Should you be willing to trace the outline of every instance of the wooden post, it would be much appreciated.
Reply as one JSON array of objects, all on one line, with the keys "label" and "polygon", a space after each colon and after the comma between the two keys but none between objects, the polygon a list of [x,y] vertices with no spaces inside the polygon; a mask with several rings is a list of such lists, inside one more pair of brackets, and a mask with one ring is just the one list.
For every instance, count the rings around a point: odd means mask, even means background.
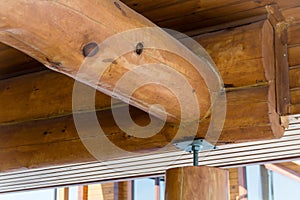
[{"label": "wooden post", "polygon": [[78,200],[88,200],[88,186],[86,185],[82,185],[84,186],[79,186],[78,189]]},{"label": "wooden post", "polygon": [[69,188],[67,187],[63,188],[59,188],[58,191],[58,198],[56,199],[61,200],[69,200]]},{"label": "wooden post", "polygon": [[246,200],[248,199],[247,184],[246,171],[246,167],[242,167],[238,168],[238,186],[239,196],[239,200]]},{"label": "wooden post", "polygon": [[262,199],[267,200],[274,200],[273,191],[272,193],[273,189],[272,180],[269,171],[265,166],[261,165],[260,167],[261,185],[261,195]]},{"label": "wooden post", "polygon": [[160,200],[160,178],[155,178],[155,200]]},{"label": "wooden post", "polygon": [[165,199],[168,200],[228,200],[228,172],[221,169],[203,166],[198,166],[196,167],[188,167],[178,168],[167,170],[166,177],[166,188]]}]

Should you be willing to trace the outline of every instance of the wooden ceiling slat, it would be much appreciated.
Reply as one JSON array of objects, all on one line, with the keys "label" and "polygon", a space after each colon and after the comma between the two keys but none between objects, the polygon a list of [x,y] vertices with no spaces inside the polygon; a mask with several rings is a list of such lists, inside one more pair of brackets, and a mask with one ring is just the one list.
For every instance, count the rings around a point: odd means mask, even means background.
[{"label": "wooden ceiling slat", "polygon": [[291,103],[294,104],[300,104],[300,88],[293,88],[295,89],[291,90]]},{"label": "wooden ceiling slat", "polygon": [[300,87],[300,67],[296,67],[298,68],[294,68],[289,70],[290,84],[290,88],[295,88]]},{"label": "wooden ceiling slat", "polygon": [[166,7],[183,2],[187,2],[196,1],[194,0],[159,0],[159,2],[151,0],[120,0],[130,7],[136,11],[140,13],[142,13],[152,10]]},{"label": "wooden ceiling slat", "polygon": [[300,4],[299,0],[275,0],[275,1],[279,6],[282,10],[284,10],[299,6]]},{"label": "wooden ceiling slat", "polygon": [[292,162],[286,162],[284,163],[280,163],[280,165],[292,170],[293,171],[294,171],[300,174],[300,165]]},{"label": "wooden ceiling slat", "polygon": [[32,58],[17,50],[4,44],[0,43],[0,80],[9,78],[11,77],[20,75],[25,74],[30,72],[41,71],[39,70],[44,69],[46,68]]},{"label": "wooden ceiling slat", "polygon": [[248,2],[242,2],[242,3],[231,5],[233,6],[226,6],[215,9],[213,9],[206,11],[202,11],[191,14],[183,17],[173,18],[169,20],[159,21],[158,25],[169,28],[173,28],[180,31],[186,31],[191,30],[196,28],[212,26],[218,24],[225,23],[229,21],[233,21],[251,17],[261,15],[267,12],[264,6],[260,6],[259,4]]},{"label": "wooden ceiling slat", "polygon": [[298,2],[298,6],[296,7],[294,7],[287,9],[282,10],[282,13],[288,23],[292,25],[295,24],[296,24],[300,22],[300,2]]},{"label": "wooden ceiling slat", "polygon": [[294,45],[296,46],[289,47],[288,51],[289,57],[288,57],[289,59],[289,63],[290,67],[297,66],[295,65],[300,65],[300,45]]},{"label": "wooden ceiling slat", "polygon": [[297,24],[290,25],[289,29],[288,30],[288,45],[292,45],[291,46],[295,45],[299,45],[300,43],[300,39],[299,35],[300,31],[300,23],[295,23]]}]

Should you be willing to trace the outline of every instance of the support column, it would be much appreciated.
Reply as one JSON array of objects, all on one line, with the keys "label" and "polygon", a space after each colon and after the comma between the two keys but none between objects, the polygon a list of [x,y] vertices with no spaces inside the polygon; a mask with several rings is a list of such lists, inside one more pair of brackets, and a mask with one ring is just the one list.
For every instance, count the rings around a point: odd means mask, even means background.
[{"label": "support column", "polygon": [[228,194],[228,172],[225,170],[204,166],[197,166],[195,167],[186,167],[178,168],[167,170],[166,175],[166,187],[165,200],[227,200],[229,195]]},{"label": "support column", "polygon": [[241,167],[239,168],[238,169],[238,188],[239,196],[239,200],[248,200],[247,184],[246,171],[246,167]]},{"label": "support column", "polygon": [[78,200],[88,200],[88,186],[86,185],[82,185],[84,186],[79,186],[78,189]]},{"label": "support column", "polygon": [[155,178],[155,200],[160,200],[160,178]]},{"label": "support column", "polygon": [[272,176],[272,172],[268,170],[265,166],[261,165],[260,167],[261,185],[261,193],[262,199],[267,200],[274,200],[273,189],[273,183]]}]

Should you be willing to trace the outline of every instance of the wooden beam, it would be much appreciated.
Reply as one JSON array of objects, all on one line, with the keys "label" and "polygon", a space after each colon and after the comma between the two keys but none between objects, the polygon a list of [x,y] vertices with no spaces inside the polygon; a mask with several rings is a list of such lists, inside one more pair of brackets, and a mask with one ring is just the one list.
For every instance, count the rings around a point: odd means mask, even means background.
[{"label": "wooden beam", "polygon": [[[170,68],[181,74],[191,87],[191,95],[195,96],[199,104],[200,116],[193,111],[198,110],[193,106],[185,105],[187,115],[184,120],[191,121],[202,119],[208,114],[211,106],[210,92],[221,92],[221,87],[215,91],[208,91],[213,88],[208,88],[203,76],[210,76],[205,78],[212,79],[211,75],[199,74],[193,65],[174,52],[168,52],[169,49],[178,49],[189,57],[193,57],[192,53],[165,32],[157,28],[155,32],[147,30],[138,33],[139,28],[156,27],[153,23],[135,12],[119,1],[101,0],[83,1],[79,0],[71,1],[60,0],[56,1],[8,0],[4,2],[6,6],[0,9],[1,22],[2,26],[0,30],[0,41],[24,52],[42,63],[49,68],[69,76],[93,87],[100,91],[123,100],[149,113],[152,104],[158,104],[164,106],[165,110],[157,109],[151,110],[152,114],[162,119],[166,113],[169,121],[180,120],[182,115],[178,101],[169,89],[159,85],[163,83],[155,77],[169,77],[168,82],[177,84],[180,79],[169,70]],[[146,73],[134,71],[137,76],[149,81],[146,87],[141,85],[132,93],[126,89],[139,84],[136,78],[127,79],[126,87],[119,86],[116,90],[117,84],[121,77],[138,66],[149,64],[163,64],[169,67],[152,68]],[[108,44],[97,46],[114,35],[135,29],[134,33],[121,35],[119,39]],[[199,62],[197,67],[204,69],[210,66],[204,62]],[[185,96],[187,88],[180,90],[178,96]],[[83,62],[88,64],[88,69],[82,70]],[[95,58],[99,59],[96,64],[90,64]],[[114,55],[122,48],[127,51],[120,51],[120,55]],[[158,44],[167,50],[162,49],[154,44]],[[138,47],[142,49],[137,52]],[[116,49],[114,45],[119,45]],[[110,63],[106,68],[107,62]],[[11,30],[20,30],[16,32]]]},{"label": "wooden beam", "polygon": [[31,73],[39,71],[46,69],[46,67],[42,65],[43,64],[37,62],[33,59],[27,55],[23,53],[0,42],[0,64],[1,62],[0,71],[0,80],[10,78],[16,76],[23,75],[21,74]]},{"label": "wooden beam", "polygon": [[288,24],[282,14],[279,10],[278,6],[271,5],[266,7],[269,13],[269,19],[272,24],[274,28],[274,42],[275,46],[274,50],[275,52],[276,78],[277,112],[281,115],[287,115],[289,112],[290,99],[289,84],[289,75],[288,52],[288,46],[287,48],[288,40]]},{"label": "wooden beam", "polygon": [[[58,73],[48,71],[44,71],[0,81],[0,105],[2,109],[0,115],[0,156],[3,161],[0,171],[4,171],[23,168],[30,168],[53,165],[83,162],[96,160],[88,152],[80,140],[74,122],[72,114],[72,92],[74,80]],[[276,113],[274,73],[272,69],[272,54],[266,50],[272,49],[272,43],[268,34],[271,30],[269,22],[263,22],[195,37],[206,49],[210,53],[217,65],[227,87],[227,110],[225,122],[218,144],[231,143],[277,138],[282,136],[283,129],[280,125],[279,117]],[[110,108],[111,98],[97,91],[95,105],[87,105],[84,97],[80,100],[83,107],[80,111],[82,116],[86,115],[95,107],[99,119],[106,136],[116,145],[123,149],[130,151],[147,151],[157,149],[170,143],[179,127],[177,123],[167,123],[161,131],[151,138],[145,139],[133,137],[123,132],[115,123]],[[131,107],[131,115],[135,122],[141,125],[149,124],[149,118],[148,114],[137,109]],[[196,138],[205,138],[210,120],[210,116],[201,122]],[[94,125],[90,125],[86,131],[91,132]],[[88,93],[92,89],[86,86],[84,91]],[[267,46],[271,44],[271,48],[262,48],[262,45]],[[109,158],[109,153],[102,154]],[[16,104],[15,101],[23,103]],[[185,134],[189,134],[187,129]]]},{"label": "wooden beam", "polygon": [[[277,164],[265,164],[265,167],[270,170],[283,175],[288,177],[297,181],[300,181],[300,173],[288,168],[284,166],[279,163]],[[300,168],[299,165],[298,167]]]},{"label": "wooden beam", "polygon": [[[112,2],[108,0],[99,2],[97,1],[81,2],[76,3],[62,0],[56,1],[46,1],[13,0],[5,2],[8,4],[5,9],[0,10],[0,14],[3,16],[0,40],[5,43],[15,47],[19,49],[38,60],[51,69],[68,75],[102,91],[111,96],[126,100],[133,105],[149,113],[150,105],[154,104],[164,105],[169,121],[180,120],[180,107],[176,98],[168,91],[154,84],[150,84],[151,86],[138,89],[132,96],[126,93],[125,89],[121,89],[114,95],[113,91],[119,78],[135,66],[144,64],[150,62],[165,64],[179,72],[188,80],[196,95],[201,112],[200,120],[209,114],[211,105],[209,92],[202,76],[197,74],[193,68],[189,63],[185,62],[178,56],[159,50],[154,51],[147,48],[147,43],[142,55],[136,55],[133,51],[116,59],[110,67],[110,69],[105,71],[102,77],[95,77],[99,68],[91,68],[80,77],[76,75],[83,62],[86,48],[91,41],[98,43],[102,42],[107,38],[118,33],[135,28],[154,27],[155,25],[136,13],[120,2]],[[259,47],[264,46],[256,52],[262,52],[263,57],[258,56],[256,61],[249,62],[249,58],[244,60],[243,65],[261,64],[262,61],[265,68],[261,68],[265,73],[260,73],[260,79],[255,79],[256,82],[272,81],[276,79],[273,76],[274,54],[269,50],[264,49],[273,47],[273,36],[269,37],[272,32],[269,24],[265,23],[257,41],[261,42]],[[160,32],[155,37],[152,35],[144,36],[144,38],[157,43],[162,43],[166,46],[170,46],[184,49],[175,40],[169,39],[164,32]],[[159,74],[163,76],[169,73],[161,69],[150,73],[146,75],[151,78],[155,77]],[[237,7],[242,7],[247,5],[255,10],[258,6],[257,2],[245,3],[241,2]],[[162,118],[162,113],[159,109],[151,112],[157,117]],[[184,106],[192,113],[197,110],[192,106]],[[113,21],[118,21],[114,28],[109,28]],[[19,10],[18,15],[12,14],[12,10]],[[266,12],[262,6],[265,2],[260,5],[259,9],[263,9],[262,14]],[[191,113],[188,117],[190,121],[194,120]],[[12,31],[16,28],[23,31],[16,32]],[[51,27],[51,34],[49,34],[49,27]],[[130,44],[135,47],[137,43]],[[200,64],[204,68],[208,66]],[[258,71],[250,71],[255,73],[259,73]],[[240,80],[246,76],[240,76]],[[30,12],[35,9],[37,12]],[[100,85],[97,84],[100,78]],[[47,18],[43,17],[45,15],[49,16]],[[27,23],[30,18],[31,23]],[[108,60],[113,59],[111,58],[100,61]],[[245,81],[249,80],[248,76]],[[127,82],[130,85],[134,84]]]},{"label": "wooden beam", "polygon": [[[268,22],[261,22],[251,25],[204,35],[193,37],[203,45],[213,58],[218,67],[228,91],[245,90],[249,90],[248,93],[253,93],[252,91],[259,88],[269,88],[270,94],[274,93],[272,83],[274,79],[274,72],[272,69],[273,65],[272,44],[266,38],[272,38],[272,31]],[[35,74],[26,76],[1,82],[2,96],[1,107],[6,108],[1,114],[0,119],[0,124],[13,123],[48,118],[53,118],[70,114],[72,109],[71,105],[73,81],[58,75],[47,72],[42,72],[39,74]],[[96,102],[95,106],[97,110],[108,108],[110,104],[110,100],[105,94],[97,93]],[[9,99],[17,99],[23,102],[19,108]],[[275,101],[270,95],[269,100],[272,107],[277,107],[271,103]],[[45,107],[43,102],[50,102],[49,106]],[[88,110],[91,108],[83,108],[83,110]],[[50,84],[52,88],[47,88]],[[84,98],[82,104],[85,105]],[[28,110],[28,106],[33,107]],[[278,121],[273,123],[279,123],[279,118]],[[60,85],[64,85],[63,89]],[[57,96],[57,91],[60,91]],[[25,96],[30,94],[32,96]]]},{"label": "wooden beam", "polygon": [[[51,119],[30,121],[20,123],[0,126],[0,144],[1,142],[0,156],[4,161],[1,166],[2,171],[6,169],[15,169],[21,166],[30,168],[51,165],[81,162],[94,160],[82,144],[77,132],[72,115],[67,115]],[[267,103],[267,99],[268,88],[254,88],[249,92],[248,90],[232,91],[228,93],[228,106],[226,122],[221,136],[219,139],[219,144],[229,142],[256,140],[270,138],[275,138],[270,128],[269,119],[266,113],[268,112]],[[166,124],[162,130],[153,137],[145,139],[133,137],[123,132],[116,124],[112,115],[111,110],[99,110],[97,113],[99,121],[107,137],[116,145],[129,151],[140,151],[151,150],[162,147],[171,142],[172,139],[177,130],[177,125],[170,123]],[[131,115],[135,122],[141,125],[149,123],[149,119],[148,114],[137,109],[131,108]],[[199,127],[197,138],[205,137],[209,119]],[[85,131],[89,132],[96,128],[86,120],[87,125]],[[109,152],[103,152],[103,156],[109,157]],[[89,113],[83,113],[80,115],[86,115]],[[120,106],[119,110],[123,109]],[[187,129],[187,135],[189,134]]]},{"label": "wooden beam", "polygon": [[212,168],[204,166],[198,167],[187,167],[171,169],[167,170],[166,175],[166,185],[165,200],[188,200],[192,199],[205,200],[227,200],[229,196],[228,191],[229,190],[228,183],[228,171],[216,168]]}]

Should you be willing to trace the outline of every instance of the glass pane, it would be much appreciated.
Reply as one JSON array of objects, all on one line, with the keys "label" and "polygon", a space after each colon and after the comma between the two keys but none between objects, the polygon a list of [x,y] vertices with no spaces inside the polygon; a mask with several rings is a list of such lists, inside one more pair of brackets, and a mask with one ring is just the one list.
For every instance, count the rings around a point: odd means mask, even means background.
[{"label": "glass pane", "polygon": [[0,194],[0,200],[52,200],[56,199],[54,197],[55,194],[54,189],[49,189],[51,190],[44,190],[34,191],[22,192],[7,194]]},{"label": "glass pane", "polygon": [[273,172],[274,188],[274,200],[292,200],[299,199],[300,195],[300,182],[275,172]]},{"label": "glass pane", "polygon": [[164,200],[165,190],[165,181],[161,180],[160,183],[160,200]]},{"label": "glass pane", "polygon": [[134,200],[154,200],[155,198],[155,181],[152,179],[138,179],[134,181]]},{"label": "glass pane", "polygon": [[259,166],[248,166],[250,167],[246,167],[247,186],[248,190],[248,200],[261,200],[261,183],[260,174],[260,170]]},{"label": "glass pane", "polygon": [[78,200],[78,186],[71,186],[73,187],[69,187],[69,200]]}]

